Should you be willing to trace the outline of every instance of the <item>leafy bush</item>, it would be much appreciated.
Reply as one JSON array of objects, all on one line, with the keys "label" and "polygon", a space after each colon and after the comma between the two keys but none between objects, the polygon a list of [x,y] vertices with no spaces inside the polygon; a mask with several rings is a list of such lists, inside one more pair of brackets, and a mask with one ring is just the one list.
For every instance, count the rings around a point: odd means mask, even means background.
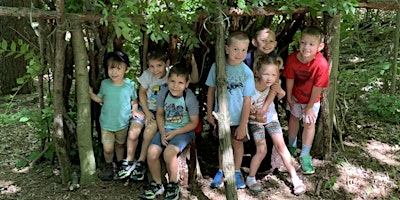
[{"label": "leafy bush", "polygon": [[391,96],[387,94],[383,94],[379,92],[375,91],[372,92],[367,94],[367,102],[368,104],[367,109],[368,111],[370,116],[376,117],[378,119],[382,121],[394,123],[400,123],[400,101],[398,96]]}]

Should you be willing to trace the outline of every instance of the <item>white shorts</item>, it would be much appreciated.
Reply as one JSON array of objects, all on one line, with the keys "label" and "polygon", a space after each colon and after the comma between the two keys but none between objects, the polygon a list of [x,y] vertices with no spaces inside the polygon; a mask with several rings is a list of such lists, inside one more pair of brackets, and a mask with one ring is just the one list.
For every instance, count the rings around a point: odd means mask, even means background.
[{"label": "white shorts", "polygon": [[[301,104],[295,103],[292,110],[289,105],[289,104],[286,105],[286,109],[290,111],[290,113],[296,117],[301,119],[306,119],[305,116],[304,112],[303,114],[302,112],[307,105],[308,104]],[[318,118],[318,114],[320,107],[320,102],[317,102],[313,104],[313,109],[316,116],[315,120],[313,122],[309,122],[306,120],[303,122],[306,123],[316,123],[316,119]],[[293,97],[291,98],[294,100],[292,101],[297,102],[297,99]]]}]

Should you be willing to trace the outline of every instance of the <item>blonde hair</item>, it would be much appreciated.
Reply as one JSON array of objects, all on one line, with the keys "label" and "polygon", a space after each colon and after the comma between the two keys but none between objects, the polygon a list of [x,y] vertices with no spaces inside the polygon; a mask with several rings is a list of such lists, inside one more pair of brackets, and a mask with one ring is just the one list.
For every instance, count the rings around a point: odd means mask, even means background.
[{"label": "blonde hair", "polygon": [[236,40],[245,41],[245,40],[249,42],[250,42],[250,40],[248,36],[245,32],[240,31],[237,31],[230,33],[228,37],[226,42],[228,46],[232,44],[234,39]]},{"label": "blonde hair", "polygon": [[320,43],[323,43],[324,41],[324,35],[321,29],[315,26],[309,26],[305,28],[304,28],[302,32],[301,31],[301,36],[305,35],[305,34],[317,37],[320,41]]},{"label": "blonde hair", "polygon": [[264,28],[261,29],[257,31],[253,37],[253,39],[257,39],[257,38],[261,32],[265,30],[266,32],[272,34],[276,37],[276,35],[274,31],[273,31],[269,28],[264,27]]},{"label": "blonde hair", "polygon": [[278,57],[272,57],[267,55],[263,55],[257,57],[254,62],[254,74],[257,74],[261,70],[263,66],[271,64],[275,66],[276,66],[278,75],[279,75],[279,68],[280,70],[283,65],[283,61],[282,58]]}]

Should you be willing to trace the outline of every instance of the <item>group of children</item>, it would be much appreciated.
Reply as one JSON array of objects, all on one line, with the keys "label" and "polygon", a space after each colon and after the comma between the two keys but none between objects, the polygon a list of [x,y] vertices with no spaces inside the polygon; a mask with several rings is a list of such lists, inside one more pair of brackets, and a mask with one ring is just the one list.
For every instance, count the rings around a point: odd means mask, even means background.
[{"label": "group of children", "polygon": [[[314,174],[310,153],[315,131],[315,125],[320,105],[319,101],[323,88],[328,87],[329,75],[329,64],[320,52],[324,47],[322,31],[318,28],[311,26],[304,29],[299,40],[299,50],[294,52],[288,58],[282,73],[286,80],[286,93],[280,86],[279,73],[283,66],[283,61],[274,51],[277,44],[275,33],[268,28],[258,31],[251,41],[256,48],[253,52],[248,53],[250,40],[246,33],[238,31],[230,34],[227,39],[225,48],[226,58],[226,77],[228,106],[230,117],[231,138],[234,158],[236,185],[238,189],[247,187],[254,191],[261,191],[263,186],[254,178],[267,152],[267,146],[265,138],[266,130],[270,136],[276,150],[282,159],[290,175],[294,194],[299,195],[307,189],[296,173],[292,159],[297,156],[297,135],[299,127],[299,121],[303,118],[302,146],[300,156],[303,174]],[[106,55],[108,78],[102,81],[99,93],[95,95],[92,90],[88,91],[92,100],[102,104],[100,118],[101,134],[106,165],[99,177],[103,180],[122,179],[129,177],[134,180],[143,180],[146,169],[145,164],[146,160],[152,180],[140,197],[147,199],[153,199],[166,191],[165,199],[179,199],[178,172],[178,155],[194,137],[194,130],[199,121],[199,104],[194,94],[188,87],[190,83],[195,83],[199,81],[197,66],[193,54],[191,62],[192,69],[190,74],[183,62],[169,67],[169,60],[165,52],[156,50],[148,54],[148,69],[144,71],[138,80],[140,84],[139,97],[136,92],[136,83],[124,77],[129,70],[129,60],[125,53],[113,52]],[[212,113],[218,111],[216,100],[216,65],[212,64],[206,82],[208,87],[207,98],[207,119],[212,126],[218,124]],[[288,135],[288,146],[286,146],[274,102],[275,97],[281,98],[285,96],[287,100],[287,108],[290,112]],[[240,170],[244,153],[243,141],[248,137],[251,133],[257,151],[251,160],[249,174],[245,180]],[[219,152],[219,169],[211,183],[212,188],[222,187],[224,183],[224,174],[222,169],[221,152]],[[162,153],[169,177],[165,190],[162,184],[160,157]],[[139,136],[144,127],[139,159],[134,160]],[[113,160],[114,151],[117,159],[121,164],[118,173],[114,173]],[[126,140],[126,158],[124,146]]]}]

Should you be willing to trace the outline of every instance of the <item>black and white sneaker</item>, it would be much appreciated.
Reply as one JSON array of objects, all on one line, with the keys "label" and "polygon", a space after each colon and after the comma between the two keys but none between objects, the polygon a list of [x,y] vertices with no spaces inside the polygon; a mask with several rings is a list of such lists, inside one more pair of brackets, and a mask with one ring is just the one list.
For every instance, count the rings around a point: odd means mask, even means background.
[{"label": "black and white sneaker", "polygon": [[179,187],[177,183],[169,182],[171,183],[168,183],[166,187],[166,191],[165,200],[177,200],[179,199],[179,195],[180,191]]},{"label": "black and white sneaker", "polygon": [[128,161],[124,159],[122,162],[121,166],[121,170],[118,173],[118,179],[123,179],[131,175],[132,172],[134,168],[134,162],[132,161]]},{"label": "black and white sneaker", "polygon": [[140,196],[140,198],[147,199],[155,199],[158,195],[162,195],[164,192],[164,188],[162,184],[158,184],[154,181],[153,180],[150,184]]},{"label": "black and white sneaker", "polygon": [[136,181],[140,181],[145,179],[144,178],[146,170],[145,163],[142,161],[138,161],[135,165],[131,175],[131,179]]}]

